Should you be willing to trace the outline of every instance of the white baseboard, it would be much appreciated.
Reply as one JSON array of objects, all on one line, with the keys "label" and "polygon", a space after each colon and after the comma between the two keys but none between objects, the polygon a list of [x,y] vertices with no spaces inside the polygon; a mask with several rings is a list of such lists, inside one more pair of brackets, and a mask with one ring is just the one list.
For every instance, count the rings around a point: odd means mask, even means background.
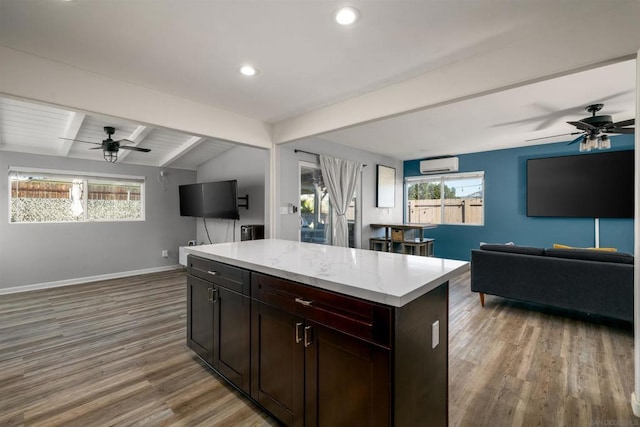
[{"label": "white baseboard", "polygon": [[639,402],[636,395],[634,391],[631,396],[631,405],[633,414],[637,417],[640,417],[640,400]]},{"label": "white baseboard", "polygon": [[0,295],[16,293],[42,289],[52,288],[79,284],[105,280],[132,276],[151,273],[167,271],[184,268],[183,266],[178,264],[173,265],[129,271],[93,276],[78,278],[27,285],[18,286],[6,288],[0,288]]}]

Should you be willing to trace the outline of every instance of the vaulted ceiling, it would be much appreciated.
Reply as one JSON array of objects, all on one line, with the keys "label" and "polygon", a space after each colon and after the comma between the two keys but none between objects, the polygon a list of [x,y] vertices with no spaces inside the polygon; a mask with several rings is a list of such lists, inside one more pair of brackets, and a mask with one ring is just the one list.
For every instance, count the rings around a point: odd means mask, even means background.
[{"label": "vaulted ceiling", "polygon": [[[471,2],[435,1],[350,1],[360,12],[360,20],[350,27],[339,27],[332,16],[344,1],[208,1],[147,0],[115,2],[106,0],[42,1],[4,0],[0,2],[0,46],[97,75],[171,95],[262,122],[271,130],[273,142],[280,143],[311,136],[401,159],[504,148],[563,139],[525,140],[574,131],[565,121],[586,117],[585,106],[604,101],[606,113],[619,120],[635,117],[635,53],[640,47],[640,2],[635,0],[599,1],[478,0]],[[121,114],[107,115],[13,96],[6,90],[0,101],[0,150],[32,152],[99,160],[102,154],[86,143],[69,143],[59,137],[99,142],[106,137],[103,126],[115,126],[115,139],[129,139],[137,146],[151,149],[151,153],[125,152],[121,162],[191,169],[238,143],[216,135],[167,129],[164,123],[147,124]],[[253,63],[260,73],[249,79],[237,73],[242,63]],[[122,95],[123,107],[129,101]]]},{"label": "vaulted ceiling", "polygon": [[195,170],[198,165],[235,146],[233,143],[216,139],[190,135],[177,131],[119,119],[63,109],[58,107],[9,98],[0,98],[0,150],[96,160],[103,160],[102,150],[95,150],[96,144],[107,138],[104,127],[110,126],[116,129],[112,139],[116,140],[127,139],[121,145],[152,149],[147,153],[121,149],[118,154],[118,162],[163,167],[169,167]]}]

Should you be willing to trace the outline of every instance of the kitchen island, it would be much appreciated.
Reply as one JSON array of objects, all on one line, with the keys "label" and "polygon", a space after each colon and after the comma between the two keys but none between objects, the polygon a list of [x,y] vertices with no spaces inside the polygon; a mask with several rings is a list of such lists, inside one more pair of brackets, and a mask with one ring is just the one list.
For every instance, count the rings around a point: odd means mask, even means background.
[{"label": "kitchen island", "polygon": [[447,425],[448,336],[448,281],[469,268],[468,262],[336,247],[272,239],[189,247],[187,343],[193,351],[226,380],[285,424],[290,426],[345,425],[388,426]]}]

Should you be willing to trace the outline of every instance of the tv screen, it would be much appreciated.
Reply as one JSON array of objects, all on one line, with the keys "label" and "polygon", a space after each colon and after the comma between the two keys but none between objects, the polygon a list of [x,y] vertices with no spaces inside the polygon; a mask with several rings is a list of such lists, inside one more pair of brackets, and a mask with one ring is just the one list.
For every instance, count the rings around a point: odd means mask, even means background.
[{"label": "tv screen", "polygon": [[238,198],[237,193],[237,180],[229,180],[231,181],[210,182],[202,184],[203,188],[203,217],[211,218],[234,219],[239,219],[238,207],[237,202]]},{"label": "tv screen", "polygon": [[239,214],[237,202],[237,180],[226,181],[210,182],[185,185],[179,186],[180,204],[180,216],[186,216],[226,219],[239,219]]},{"label": "tv screen", "polygon": [[190,184],[188,185],[179,185],[180,214],[182,216],[188,216],[201,217],[203,210],[202,184]]},{"label": "tv screen", "polygon": [[626,150],[592,154],[587,154],[547,158],[531,159],[527,160],[527,217],[577,217],[600,218],[632,218],[634,213],[634,150]]}]

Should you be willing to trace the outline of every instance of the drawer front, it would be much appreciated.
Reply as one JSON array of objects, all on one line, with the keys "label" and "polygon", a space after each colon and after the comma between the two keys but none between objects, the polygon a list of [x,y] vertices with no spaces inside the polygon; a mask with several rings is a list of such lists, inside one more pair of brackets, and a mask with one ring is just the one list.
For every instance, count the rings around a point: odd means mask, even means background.
[{"label": "drawer front", "polygon": [[253,272],[251,279],[251,294],[253,298],[265,303],[299,316],[363,339],[386,347],[390,347],[391,337],[391,318],[392,312],[390,307],[366,301],[352,297],[275,277]]},{"label": "drawer front", "polygon": [[192,255],[188,256],[188,273],[194,276],[235,291],[245,295],[249,295],[250,283],[250,271],[226,264]]}]

